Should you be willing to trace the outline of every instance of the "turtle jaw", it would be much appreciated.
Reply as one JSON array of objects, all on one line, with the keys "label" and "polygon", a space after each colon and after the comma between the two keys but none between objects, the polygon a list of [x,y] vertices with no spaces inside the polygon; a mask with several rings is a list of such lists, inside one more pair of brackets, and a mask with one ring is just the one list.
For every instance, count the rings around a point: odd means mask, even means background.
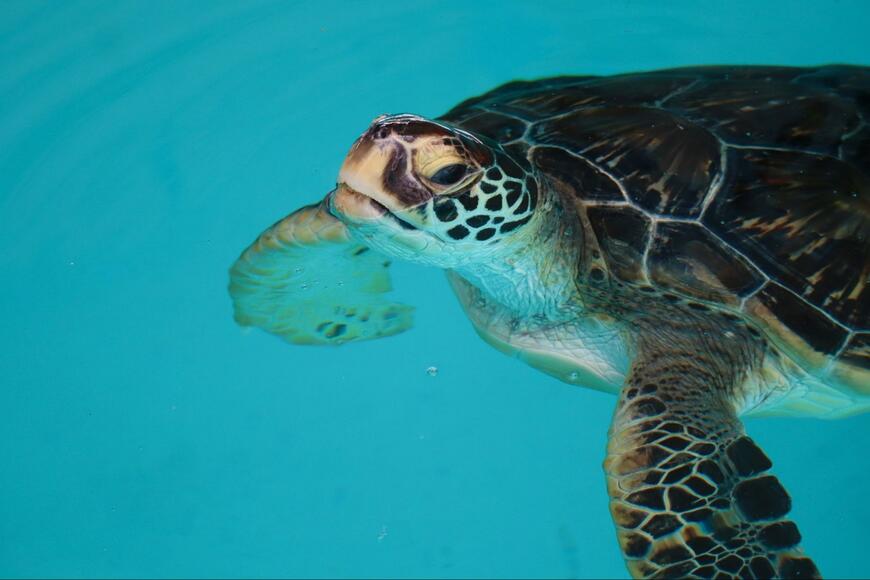
[{"label": "turtle jaw", "polygon": [[330,212],[339,219],[346,222],[364,222],[382,219],[388,211],[384,205],[370,197],[362,194],[345,184],[341,182],[327,197]]},{"label": "turtle jaw", "polygon": [[341,183],[327,197],[327,204],[331,213],[340,220],[351,225],[375,225],[382,221],[385,225],[391,221],[405,230],[419,230],[416,226],[401,218],[392,211],[388,207],[372,197],[359,192],[345,183]]},{"label": "turtle jaw", "polygon": [[386,206],[370,196],[360,193],[342,182],[338,187],[327,195],[324,204],[329,213],[347,226],[352,237],[373,249],[393,258],[426,264],[439,265],[437,257],[445,253],[445,244],[423,229],[418,228],[398,216]]}]

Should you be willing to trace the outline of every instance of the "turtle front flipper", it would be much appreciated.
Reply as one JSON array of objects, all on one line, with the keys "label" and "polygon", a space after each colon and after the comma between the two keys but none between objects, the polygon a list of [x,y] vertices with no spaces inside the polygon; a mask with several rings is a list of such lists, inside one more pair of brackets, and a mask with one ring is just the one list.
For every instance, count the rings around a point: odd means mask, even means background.
[{"label": "turtle front flipper", "polygon": [[300,208],[262,233],[254,243],[245,250],[231,268],[229,290],[233,301],[235,322],[243,326],[256,326],[295,344],[333,345],[394,335],[411,327],[413,307],[387,300],[391,286],[388,270],[390,262],[386,257],[353,240],[344,224],[330,214],[321,203]]},{"label": "turtle front flipper", "polygon": [[721,352],[704,348],[704,340],[676,341],[659,347],[643,340],[621,394],[611,427],[606,465],[611,512],[628,568],[635,578],[701,577],[782,578],[819,578],[819,573],[813,562],[801,553],[798,527],[786,518],[791,506],[791,499],[777,478],[769,472],[771,461],[747,435],[736,414],[732,395],[744,373],[730,374],[722,369],[734,368],[734,360],[721,360]]}]

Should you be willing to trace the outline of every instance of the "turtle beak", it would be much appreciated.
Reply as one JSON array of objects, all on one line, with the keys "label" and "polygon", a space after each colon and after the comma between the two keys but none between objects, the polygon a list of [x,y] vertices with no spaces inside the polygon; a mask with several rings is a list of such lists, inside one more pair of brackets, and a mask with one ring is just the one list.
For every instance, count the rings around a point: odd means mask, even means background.
[{"label": "turtle beak", "polygon": [[330,212],[339,219],[346,221],[362,222],[380,219],[387,213],[386,207],[371,197],[362,194],[344,183],[340,183],[335,189],[327,195],[327,204]]},{"label": "turtle beak", "polygon": [[384,177],[394,153],[394,146],[390,143],[377,143],[371,128],[355,142],[346,158],[339,172],[338,182],[357,193],[361,193],[383,204],[389,196],[385,190],[384,183]]},{"label": "turtle beak", "polygon": [[393,148],[379,142],[371,127],[353,145],[340,170],[336,189],[328,195],[330,209],[336,217],[352,221],[363,222],[379,219],[388,213],[389,196],[385,190],[383,176],[390,162]]}]

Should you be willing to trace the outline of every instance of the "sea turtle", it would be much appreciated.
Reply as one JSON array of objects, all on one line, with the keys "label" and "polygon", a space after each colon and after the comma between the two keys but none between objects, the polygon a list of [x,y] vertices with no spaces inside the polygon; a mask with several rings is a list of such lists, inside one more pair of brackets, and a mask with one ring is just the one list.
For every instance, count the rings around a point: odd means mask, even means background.
[{"label": "sea turtle", "polygon": [[398,257],[443,268],[476,331],[490,344],[566,382],[618,393],[605,464],[611,511],[629,572],[636,577],[817,577],[817,566],[801,552],[798,528],[787,517],[791,502],[764,452],[745,433],[740,417],[751,413],[839,417],[869,409],[870,394],[870,68],[854,66],[792,67],[710,66],[601,77],[573,76],[512,82],[464,102],[434,121],[408,114],[379,116],[353,145],[341,169],[337,186],[321,203],[299,209],[263,233],[232,267],[230,288],[239,324],[258,326],[297,344],[334,344],[391,335],[411,326],[411,307],[389,302],[388,259]]}]

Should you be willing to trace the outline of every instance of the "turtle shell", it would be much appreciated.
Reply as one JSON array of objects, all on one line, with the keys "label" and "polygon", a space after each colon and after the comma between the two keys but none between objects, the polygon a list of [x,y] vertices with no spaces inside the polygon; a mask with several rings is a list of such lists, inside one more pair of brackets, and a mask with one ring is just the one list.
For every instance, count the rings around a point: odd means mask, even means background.
[{"label": "turtle shell", "polygon": [[815,68],[720,66],[675,69],[607,77],[564,77],[509,83],[454,107],[443,119],[494,140],[556,181],[570,194],[592,230],[607,272],[627,283],[645,284],[741,312],[805,369],[832,385],[870,395],[870,119],[870,67],[828,66]]}]

